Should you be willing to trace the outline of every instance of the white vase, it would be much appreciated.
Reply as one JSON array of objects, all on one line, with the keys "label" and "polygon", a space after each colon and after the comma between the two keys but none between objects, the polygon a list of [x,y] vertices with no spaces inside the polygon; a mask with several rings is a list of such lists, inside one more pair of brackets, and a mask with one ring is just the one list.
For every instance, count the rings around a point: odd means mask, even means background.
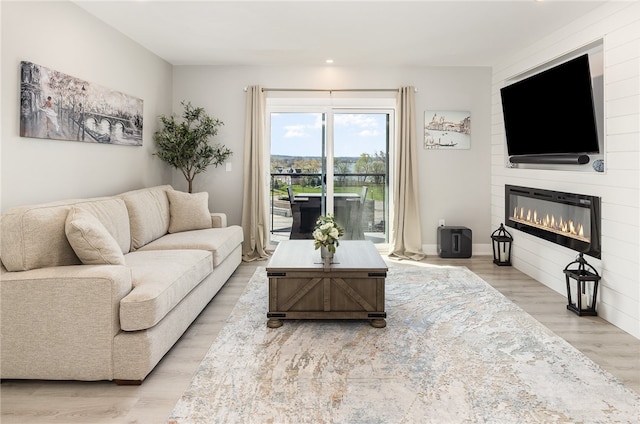
[{"label": "white vase", "polygon": [[327,248],[329,247],[321,246],[320,248],[321,254],[321,258],[328,258],[330,259],[334,257],[334,252],[331,251]]}]

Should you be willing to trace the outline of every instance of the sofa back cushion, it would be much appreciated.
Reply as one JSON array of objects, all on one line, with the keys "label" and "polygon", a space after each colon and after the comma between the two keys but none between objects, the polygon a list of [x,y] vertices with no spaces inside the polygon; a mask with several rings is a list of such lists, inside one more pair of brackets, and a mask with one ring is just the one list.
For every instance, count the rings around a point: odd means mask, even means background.
[{"label": "sofa back cushion", "polygon": [[82,263],[86,265],[99,265],[103,264],[114,265],[126,265],[123,253],[121,248],[113,237],[99,220],[91,213],[83,209],[76,207],[71,207],[66,219],[65,232],[68,240],[72,248]]},{"label": "sofa back cushion", "polygon": [[153,241],[166,234],[169,228],[170,216],[169,202],[165,191],[174,189],[169,185],[164,185],[155,187],[136,190],[121,194],[120,196],[124,201],[128,210],[130,222],[131,238],[131,251],[135,250]]},{"label": "sofa back cushion", "polygon": [[127,209],[122,199],[110,198],[76,199],[14,208],[9,210],[3,215],[1,225],[1,256],[2,262],[8,271],[22,271],[53,266],[77,265],[81,263],[68,241],[65,232],[65,223],[70,209],[74,206],[91,212],[104,226],[114,238],[124,253],[128,253],[130,241],[129,221]]},{"label": "sofa back cushion", "polygon": [[107,230],[114,238],[120,247],[123,254],[129,253],[130,249],[131,234],[130,229],[130,221],[127,208],[123,200],[116,197],[112,197],[104,201],[98,202],[88,201],[75,206],[92,214],[104,225]]}]

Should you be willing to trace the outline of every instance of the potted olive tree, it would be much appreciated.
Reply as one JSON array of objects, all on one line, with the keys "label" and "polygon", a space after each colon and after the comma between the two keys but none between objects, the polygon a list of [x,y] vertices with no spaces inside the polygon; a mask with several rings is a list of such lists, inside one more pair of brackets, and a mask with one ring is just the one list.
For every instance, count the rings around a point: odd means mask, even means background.
[{"label": "potted olive tree", "polygon": [[216,167],[224,163],[233,152],[221,144],[209,145],[209,138],[215,136],[223,122],[208,115],[203,108],[192,106],[190,102],[182,101],[184,109],[181,122],[177,121],[175,116],[168,116],[161,115],[160,120],[164,127],[154,134],[154,138],[159,150],[153,154],[173,167],[180,170],[188,182],[188,192],[192,193],[192,184],[196,175],[205,171],[208,166],[212,165]]}]

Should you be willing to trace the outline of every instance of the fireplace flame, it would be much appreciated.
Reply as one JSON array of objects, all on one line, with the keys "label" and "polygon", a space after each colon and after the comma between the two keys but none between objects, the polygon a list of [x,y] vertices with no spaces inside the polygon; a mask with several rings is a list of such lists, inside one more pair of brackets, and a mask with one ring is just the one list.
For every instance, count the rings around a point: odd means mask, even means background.
[{"label": "fireplace flame", "polygon": [[569,236],[587,242],[591,241],[585,237],[584,228],[582,224],[568,220],[561,216],[557,218],[553,215],[547,214],[543,217],[538,215],[538,211],[529,209],[525,211],[524,207],[517,208],[517,206],[514,208],[512,220],[559,234]]}]

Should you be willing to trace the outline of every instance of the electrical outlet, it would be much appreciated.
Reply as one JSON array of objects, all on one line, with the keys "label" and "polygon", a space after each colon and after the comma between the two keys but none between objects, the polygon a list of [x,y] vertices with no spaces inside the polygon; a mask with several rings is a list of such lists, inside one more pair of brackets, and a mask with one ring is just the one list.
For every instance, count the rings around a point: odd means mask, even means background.
[{"label": "electrical outlet", "polygon": [[232,166],[230,162],[227,162],[226,165],[226,172],[231,172],[232,170]]},{"label": "electrical outlet", "polygon": [[438,223],[439,221],[439,224],[437,225],[441,226],[445,226],[445,219],[439,219]]}]

